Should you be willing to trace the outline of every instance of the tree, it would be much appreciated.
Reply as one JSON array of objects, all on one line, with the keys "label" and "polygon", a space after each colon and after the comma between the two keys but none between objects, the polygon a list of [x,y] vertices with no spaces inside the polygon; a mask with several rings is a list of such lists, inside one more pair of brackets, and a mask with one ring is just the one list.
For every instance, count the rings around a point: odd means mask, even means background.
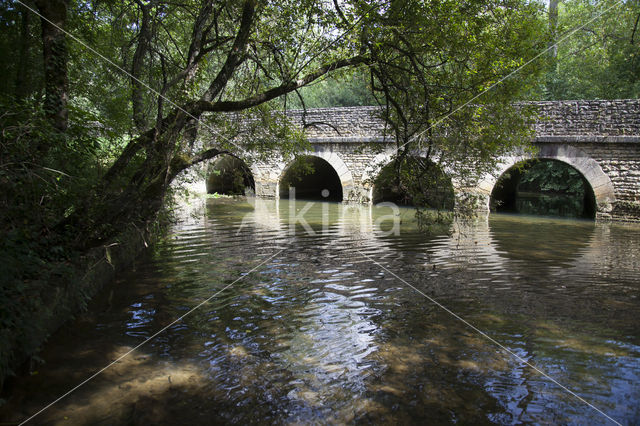
[{"label": "tree", "polygon": [[550,93],[553,89],[553,78],[557,72],[558,40],[557,34],[558,24],[558,10],[559,0],[550,0],[548,10],[549,36],[549,67],[547,72],[546,91]]},{"label": "tree", "polygon": [[[403,155],[417,148],[426,152],[426,164],[454,166],[464,160],[467,167],[458,169],[471,176],[473,166],[489,167],[492,155],[511,148],[522,141],[512,137],[523,121],[510,112],[510,102],[527,87],[524,78],[506,82],[472,108],[457,109],[530,58],[541,46],[534,41],[541,28],[537,8],[521,0],[491,1],[479,3],[358,0],[330,3],[316,0],[260,2],[254,0],[218,2],[191,0],[178,3],[143,0],[127,3],[113,1],[71,2],[60,0],[40,4],[42,10],[79,33],[83,39],[117,63],[118,70],[77,43],[69,49],[68,65],[74,82],[70,90],[72,111],[84,111],[102,121],[102,130],[118,135],[115,141],[101,144],[98,163],[107,169],[82,199],[70,206],[56,228],[60,233],[69,228],[85,247],[110,239],[126,223],[152,220],[161,208],[171,181],[187,168],[220,154],[241,149],[294,150],[301,139],[272,111],[287,104],[278,99],[296,97],[296,91],[339,71],[362,67],[370,73],[370,84],[380,103],[386,106],[385,117]],[[237,121],[249,115],[259,120],[262,136],[239,147],[229,142],[239,131]],[[60,71],[52,87],[66,94],[66,50],[57,48]],[[214,135],[203,145],[203,138],[194,139],[198,127]],[[64,130],[58,109],[55,127]]]},{"label": "tree", "polygon": [[[447,169],[460,189],[473,186],[473,180],[483,173],[493,170],[497,156],[523,145],[529,134],[526,109],[514,110],[512,103],[533,86],[542,68],[541,64],[533,64],[525,72],[508,79],[506,77],[544,48],[543,25],[537,4],[498,0],[472,3],[396,1],[372,14],[360,38],[371,57],[371,85],[384,109],[383,116],[397,145],[395,186],[405,188],[414,200],[426,199],[425,195],[435,189],[424,184],[416,186],[415,182],[430,179],[433,185],[440,185],[440,169]],[[423,161],[408,161],[407,156],[420,156]]]},{"label": "tree", "polygon": [[[249,110],[254,114],[262,114],[264,124],[269,122],[270,101],[300,88],[335,70],[364,63],[365,57],[344,47],[344,39],[329,32],[335,19],[334,12],[316,1],[260,3],[248,0],[239,5],[235,2],[218,3],[198,2],[177,5],[137,2],[138,11],[132,24],[121,26],[119,31],[134,33],[130,36],[133,52],[130,69],[132,114],[137,135],[131,139],[96,188],[95,196],[64,222],[64,226],[89,222],[95,236],[94,243],[105,238],[109,233],[95,233],[96,221],[87,221],[84,216],[98,216],[112,226],[117,223],[153,217],[160,208],[170,182],[186,168],[224,152],[232,146],[222,137],[214,141],[215,147],[208,146],[198,150],[192,145],[193,139],[186,137],[186,131],[206,113],[225,113]],[[125,6],[120,10],[110,5],[107,9],[93,9],[94,14],[127,16],[134,11]],[[141,130],[150,114],[144,114],[154,109],[156,117],[149,126]],[[224,115],[209,117],[223,128]],[[274,123],[274,130],[283,128]],[[281,15],[281,21],[271,18]]]},{"label": "tree", "polygon": [[67,107],[68,99],[67,49],[64,31],[66,25],[69,0],[37,0],[36,5],[42,17],[41,21],[45,85],[45,110],[55,127],[61,131],[66,131],[68,124],[68,111]]},{"label": "tree", "polygon": [[628,1],[617,3],[609,1],[595,3],[584,0],[566,0],[561,3],[558,12],[558,23],[557,28],[558,38],[563,40],[568,33],[577,29],[576,33],[560,43],[557,52],[556,66],[549,71],[546,90],[539,97],[552,100],[563,99],[600,99],[637,98],[640,94],[640,42],[637,32],[638,22],[640,18],[640,3],[636,1]]}]

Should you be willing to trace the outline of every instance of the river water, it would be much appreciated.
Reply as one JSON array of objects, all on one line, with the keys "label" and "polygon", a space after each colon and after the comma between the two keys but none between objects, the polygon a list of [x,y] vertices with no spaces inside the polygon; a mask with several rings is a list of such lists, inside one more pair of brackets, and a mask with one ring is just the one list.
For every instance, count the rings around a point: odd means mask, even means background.
[{"label": "river water", "polygon": [[638,424],[640,414],[640,226],[524,216],[494,215],[427,234],[417,229],[412,210],[345,205],[319,202],[211,199],[198,211],[182,218],[172,229],[170,236],[96,298],[87,311],[51,338],[40,356],[45,361],[29,376],[16,379],[1,413],[4,421],[24,420],[148,338],[153,338],[35,417],[34,424],[383,423],[536,423],[607,424],[613,419],[623,424]]}]

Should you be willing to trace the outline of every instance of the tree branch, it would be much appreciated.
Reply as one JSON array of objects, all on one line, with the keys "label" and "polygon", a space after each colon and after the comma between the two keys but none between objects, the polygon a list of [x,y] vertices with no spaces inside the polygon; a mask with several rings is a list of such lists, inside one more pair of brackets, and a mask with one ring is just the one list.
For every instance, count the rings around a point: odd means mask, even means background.
[{"label": "tree branch", "polygon": [[240,26],[236,38],[223,66],[201,99],[204,102],[211,102],[222,90],[226,85],[228,81],[231,77],[237,66],[241,61],[242,56],[248,41],[255,14],[256,0],[245,0],[243,7],[243,11]]},{"label": "tree branch", "polygon": [[279,86],[266,91],[260,94],[238,101],[226,101],[212,102],[202,99],[192,104],[188,109],[193,115],[198,115],[204,112],[228,112],[239,111],[259,105],[307,85],[322,76],[334,70],[369,62],[366,57],[359,55],[351,58],[339,60],[321,67],[315,71],[298,80],[283,83]]},{"label": "tree branch", "polygon": [[170,172],[167,178],[170,182],[181,172],[195,165],[207,160],[218,156],[219,155],[226,154],[231,155],[237,158],[236,156],[225,150],[220,150],[216,148],[211,148],[204,151],[191,158],[186,159],[181,156],[176,156],[172,159],[170,167]]},{"label": "tree branch", "polygon": [[339,17],[343,24],[347,26],[350,24],[346,17],[340,8],[338,0],[333,0],[334,7]]}]

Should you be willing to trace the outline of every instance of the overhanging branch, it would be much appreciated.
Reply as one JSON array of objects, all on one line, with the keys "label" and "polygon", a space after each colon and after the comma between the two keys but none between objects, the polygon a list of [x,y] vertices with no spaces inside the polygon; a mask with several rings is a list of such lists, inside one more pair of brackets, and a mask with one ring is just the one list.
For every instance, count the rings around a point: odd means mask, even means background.
[{"label": "overhanging branch", "polygon": [[239,111],[257,106],[283,95],[294,91],[309,84],[320,77],[335,70],[365,63],[369,60],[363,56],[359,55],[351,58],[339,60],[321,67],[298,80],[286,82],[277,87],[268,90],[260,94],[238,101],[224,101],[212,102],[201,100],[196,102],[191,105],[190,112],[195,115],[199,115],[203,112],[228,112]]}]

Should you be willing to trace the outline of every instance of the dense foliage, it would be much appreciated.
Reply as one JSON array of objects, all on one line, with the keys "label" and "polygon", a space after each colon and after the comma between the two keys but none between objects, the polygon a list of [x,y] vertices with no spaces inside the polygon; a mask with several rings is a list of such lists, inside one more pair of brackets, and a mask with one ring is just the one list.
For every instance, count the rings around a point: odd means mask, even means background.
[{"label": "dense foliage", "polygon": [[[431,164],[436,163],[439,168],[453,171],[455,186],[470,187],[478,176],[494,167],[497,156],[524,144],[529,135],[527,120],[531,117],[525,109],[516,113],[510,104],[537,83],[535,76],[542,70],[540,64],[533,65],[526,73],[504,79],[546,46],[543,21],[540,17],[540,6],[536,4],[506,1],[486,1],[469,3],[447,2],[440,3],[398,2],[376,14],[361,36],[372,54],[372,90],[384,108],[383,116],[398,147],[395,164],[402,188],[426,192],[409,194],[417,207],[439,183],[437,179],[430,180],[431,185],[416,185],[411,183],[432,175]],[[405,161],[405,157],[417,152],[422,161]],[[469,198],[469,205],[476,202]],[[492,86],[490,93],[484,93]]]},{"label": "dense foliage", "polygon": [[[394,161],[382,168],[374,182],[374,189],[373,202],[388,201],[403,205],[416,205],[439,210],[453,210],[455,201],[451,179],[435,164],[423,158],[410,156],[405,156]],[[414,176],[419,170],[422,176]]]},{"label": "dense foliage", "polygon": [[546,85],[537,97],[553,100],[566,99],[631,99],[640,97],[640,30],[639,26],[640,10],[640,3],[636,0],[618,2],[610,1],[593,2],[586,0],[567,0],[559,3],[557,33],[556,37],[558,41],[557,57],[551,59],[546,80]]},{"label": "dense foliage", "polygon": [[531,192],[565,193],[576,194],[582,197],[584,194],[585,179],[577,170],[572,167],[556,161],[540,161],[532,164],[523,171],[518,184],[518,191]]},{"label": "dense foliage", "polygon": [[[15,346],[22,348],[29,354],[38,349],[44,331],[42,324],[25,320],[54,308],[50,303],[59,288],[74,280],[75,270],[72,263],[79,261],[80,253],[74,248],[77,235],[56,230],[56,224],[72,213],[74,208],[97,179],[102,168],[99,158],[104,157],[99,140],[104,137],[102,129],[87,125],[88,116],[79,112],[72,115],[73,119],[64,135],[54,128],[39,105],[28,102],[13,103],[4,99],[0,105],[0,148],[0,277],[0,378],[8,370],[10,359],[9,349]],[[81,298],[84,294],[80,291],[75,295]]]},{"label": "dense foliage", "polygon": [[286,97],[287,107],[300,109],[303,108],[318,108],[350,106],[367,106],[376,104],[376,100],[370,89],[370,77],[367,68],[359,68],[357,69],[333,74],[318,82],[302,88],[295,95]]},{"label": "dense foliage", "polygon": [[503,173],[494,187],[491,199],[491,210],[502,212],[512,212],[537,215],[543,215],[586,218],[593,219],[596,213],[596,206],[595,197],[592,189],[580,172],[571,166],[560,161],[546,160],[529,160],[520,163]]}]

